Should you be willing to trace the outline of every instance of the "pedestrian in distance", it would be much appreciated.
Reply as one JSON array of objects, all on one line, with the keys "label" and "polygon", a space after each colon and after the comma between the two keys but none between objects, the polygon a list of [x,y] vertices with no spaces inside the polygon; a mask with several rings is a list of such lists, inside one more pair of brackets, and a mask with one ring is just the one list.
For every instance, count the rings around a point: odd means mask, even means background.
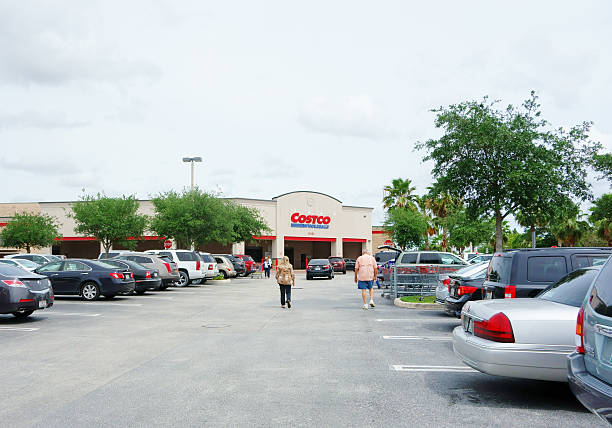
[{"label": "pedestrian in distance", "polygon": [[271,259],[268,257],[266,257],[263,264],[265,275],[266,278],[270,278],[271,263]]},{"label": "pedestrian in distance", "polygon": [[364,250],[362,255],[356,259],[354,274],[354,280],[358,288],[361,292],[363,301],[363,309],[368,309],[368,306],[366,290],[369,290],[369,298],[370,296],[369,304],[371,308],[375,307],[373,300],[373,284],[377,277],[378,270],[376,261],[369,251]]},{"label": "pedestrian in distance", "polygon": [[292,308],[291,299],[291,287],[295,285],[295,277],[292,265],[291,265],[287,256],[284,256],[281,263],[277,266],[276,275],[276,280],[279,285],[280,289],[280,295],[281,307],[285,309],[285,302],[288,308]]}]

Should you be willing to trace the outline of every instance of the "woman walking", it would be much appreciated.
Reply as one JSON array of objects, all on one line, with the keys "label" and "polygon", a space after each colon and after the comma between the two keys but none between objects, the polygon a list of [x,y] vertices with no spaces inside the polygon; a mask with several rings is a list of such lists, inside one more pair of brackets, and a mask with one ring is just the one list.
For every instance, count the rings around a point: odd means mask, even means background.
[{"label": "woman walking", "polygon": [[264,269],[266,278],[270,278],[270,272],[272,263],[270,258],[266,256],[265,260],[263,264]]},{"label": "woman walking", "polygon": [[276,272],[276,280],[279,285],[280,289],[280,295],[281,307],[285,309],[285,302],[288,308],[291,308],[291,287],[295,285],[295,277],[292,265],[291,265],[287,256],[284,256],[281,263],[278,266]]}]

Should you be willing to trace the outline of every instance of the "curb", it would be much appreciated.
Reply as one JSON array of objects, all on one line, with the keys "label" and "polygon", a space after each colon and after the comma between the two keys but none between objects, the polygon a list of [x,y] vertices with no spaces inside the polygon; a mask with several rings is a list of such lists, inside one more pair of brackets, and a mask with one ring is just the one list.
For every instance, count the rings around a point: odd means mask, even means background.
[{"label": "curb", "polygon": [[231,281],[231,279],[224,279],[222,280],[207,280],[207,284],[208,283],[215,285],[213,284],[223,284],[230,283]]},{"label": "curb", "polygon": [[394,305],[403,308],[411,309],[430,310],[437,310],[444,309],[442,305],[435,303],[420,303],[404,302],[399,298],[394,299]]}]

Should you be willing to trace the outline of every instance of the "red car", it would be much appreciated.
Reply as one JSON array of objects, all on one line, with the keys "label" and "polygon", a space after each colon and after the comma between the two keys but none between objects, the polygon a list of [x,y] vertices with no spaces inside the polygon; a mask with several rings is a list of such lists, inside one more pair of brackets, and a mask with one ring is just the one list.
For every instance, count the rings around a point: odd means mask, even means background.
[{"label": "red car", "polygon": [[245,276],[246,276],[257,270],[256,265],[254,259],[250,256],[249,255],[245,255],[235,254],[234,256],[244,261],[245,265]]},{"label": "red car", "polygon": [[334,272],[341,272],[346,275],[346,264],[343,258],[341,257],[329,257],[328,259],[333,268]]}]

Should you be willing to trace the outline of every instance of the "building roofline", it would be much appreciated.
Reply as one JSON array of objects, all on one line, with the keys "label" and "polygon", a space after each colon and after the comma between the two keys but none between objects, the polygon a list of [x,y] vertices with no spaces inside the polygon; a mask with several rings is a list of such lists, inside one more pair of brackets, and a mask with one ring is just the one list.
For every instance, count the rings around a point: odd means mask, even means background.
[{"label": "building roofline", "polygon": [[375,209],[371,207],[357,206],[343,205],[343,208],[350,208],[363,209],[367,209],[371,210]]},{"label": "building roofline", "polygon": [[335,200],[341,204],[342,204],[342,201],[334,197],[324,193],[320,192],[304,190],[297,190],[299,191],[294,191],[285,193],[272,198],[272,200],[275,200],[279,198],[290,194],[297,193],[310,193],[322,195],[330,198]]}]

